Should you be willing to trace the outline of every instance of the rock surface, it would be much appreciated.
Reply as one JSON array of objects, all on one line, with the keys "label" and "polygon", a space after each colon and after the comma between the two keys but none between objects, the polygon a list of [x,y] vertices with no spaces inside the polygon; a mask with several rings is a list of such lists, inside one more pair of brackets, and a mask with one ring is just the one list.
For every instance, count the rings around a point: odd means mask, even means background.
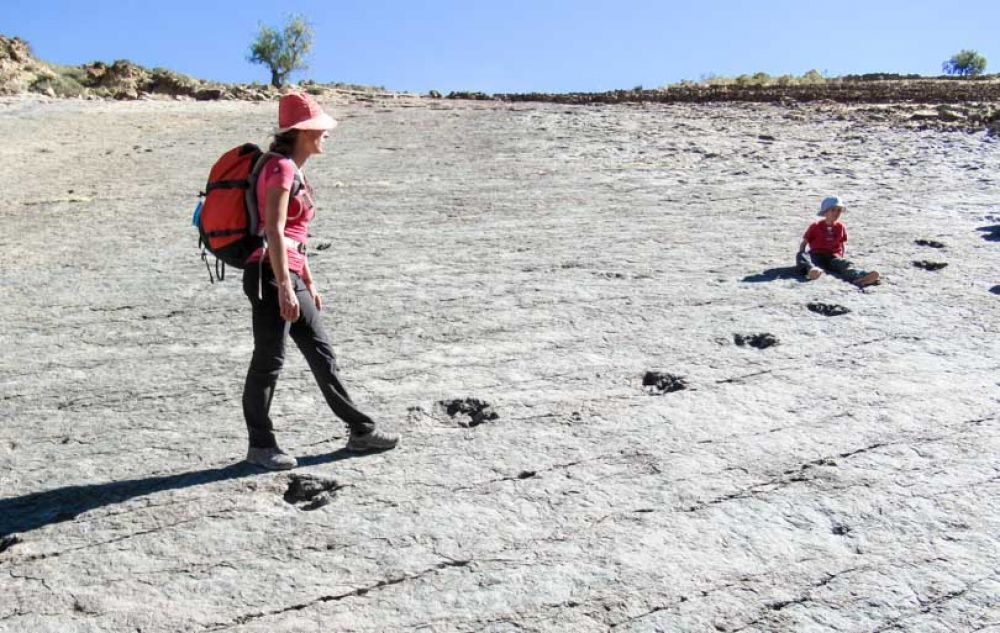
[{"label": "rock surface", "polygon": [[[333,244],[310,259],[345,381],[358,404],[404,436],[397,451],[352,458],[303,361],[291,346],[272,411],[281,445],[301,461],[296,472],[343,483],[328,505],[306,513],[283,499],[290,475],[247,468],[239,392],[251,349],[249,307],[235,271],[224,283],[209,284],[189,221],[196,197],[216,156],[273,128],[275,104],[226,101],[131,102],[0,99],[0,176],[7,184],[0,211],[0,535],[20,538],[0,553],[0,632],[406,632],[901,631],[924,633],[992,630],[1000,608],[1000,371],[1000,251],[994,235],[1000,155],[989,137],[898,128],[890,121],[838,119],[822,106],[567,106],[375,98],[333,109],[342,123],[308,171],[319,205],[312,239]],[[851,258],[889,279],[864,293],[828,276],[805,284],[786,268],[821,196],[835,193],[850,201]],[[476,396],[503,412],[499,419],[467,430],[424,411],[457,394]],[[650,398],[637,383],[651,366],[683,376],[694,388]],[[950,266],[933,275],[911,267],[925,235],[947,242]],[[736,332],[768,332],[783,343],[760,354],[718,343]],[[831,320],[807,312],[807,302],[846,305],[852,312]]]}]

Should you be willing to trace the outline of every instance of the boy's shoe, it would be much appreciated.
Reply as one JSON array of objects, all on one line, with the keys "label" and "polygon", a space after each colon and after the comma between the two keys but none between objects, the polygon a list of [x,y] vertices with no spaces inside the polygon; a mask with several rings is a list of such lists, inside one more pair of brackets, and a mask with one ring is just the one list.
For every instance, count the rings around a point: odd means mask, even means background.
[{"label": "boy's shoe", "polygon": [[880,277],[878,272],[870,272],[857,279],[853,283],[858,286],[862,288],[870,285],[877,284],[879,281]]},{"label": "boy's shoe", "polygon": [[248,463],[263,467],[269,470],[288,470],[297,467],[297,460],[292,456],[285,453],[279,448],[259,448],[249,447],[246,460]]},{"label": "boy's shoe", "polygon": [[817,267],[811,267],[807,273],[808,280],[815,280],[819,278],[819,277],[823,275],[823,271]]},{"label": "boy's shoe", "polygon": [[358,453],[362,453],[388,450],[392,449],[398,444],[399,436],[387,433],[378,430],[374,430],[365,434],[359,434],[352,431],[345,447],[347,451]]}]

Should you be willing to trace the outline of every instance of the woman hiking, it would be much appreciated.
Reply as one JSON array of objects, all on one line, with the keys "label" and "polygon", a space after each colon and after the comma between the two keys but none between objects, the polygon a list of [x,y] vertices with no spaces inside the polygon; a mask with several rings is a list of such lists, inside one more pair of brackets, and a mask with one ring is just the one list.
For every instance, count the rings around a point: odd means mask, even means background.
[{"label": "woman hiking", "polygon": [[374,420],[356,408],[338,377],[335,356],[321,322],[322,301],[313,281],[305,251],[309,223],[314,217],[312,189],[300,171],[311,156],[323,154],[323,143],[337,123],[309,95],[289,94],[281,98],[279,104],[279,126],[255,184],[258,210],[266,244],[247,259],[243,280],[244,290],[251,303],[254,349],[244,388],[242,404],[249,435],[248,462],[272,470],[292,469],[297,465],[296,459],[279,448],[274,435],[269,410],[285,356],[286,340],[289,334],[303,354],[330,408],[348,426],[350,433],[346,449],[353,452],[369,452],[395,448],[399,437],[377,430]]}]

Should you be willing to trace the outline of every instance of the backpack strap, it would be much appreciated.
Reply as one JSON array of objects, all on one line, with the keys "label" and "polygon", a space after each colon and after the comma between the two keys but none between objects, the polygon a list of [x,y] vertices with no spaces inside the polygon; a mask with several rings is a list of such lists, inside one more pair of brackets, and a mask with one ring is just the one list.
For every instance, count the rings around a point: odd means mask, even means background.
[{"label": "backpack strap", "polygon": [[[310,207],[312,202],[304,175],[300,168],[294,161],[290,161],[294,169],[294,177],[289,197],[294,198],[304,191],[309,199]],[[290,219],[297,219],[305,211],[304,206],[300,205],[300,213]]]},{"label": "backpack strap", "polygon": [[[308,191],[304,174],[295,162],[283,155],[275,152],[264,152],[257,160],[249,177],[249,187],[247,191],[247,208],[256,211],[258,207],[256,192],[256,185],[264,166],[273,158],[290,160],[294,170],[294,177],[290,194],[291,199],[295,197],[304,190]],[[255,235],[263,235],[263,227],[259,225],[258,213],[251,213],[250,227]]]}]

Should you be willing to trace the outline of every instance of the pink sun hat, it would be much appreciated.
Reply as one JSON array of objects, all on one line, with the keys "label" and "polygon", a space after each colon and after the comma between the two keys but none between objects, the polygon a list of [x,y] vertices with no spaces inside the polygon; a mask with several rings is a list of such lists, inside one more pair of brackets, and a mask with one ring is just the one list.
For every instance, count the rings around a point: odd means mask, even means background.
[{"label": "pink sun hat", "polygon": [[282,96],[279,102],[278,125],[278,134],[294,129],[307,130],[331,130],[337,126],[338,122],[323,111],[319,104],[308,95],[299,93],[292,93]]}]

